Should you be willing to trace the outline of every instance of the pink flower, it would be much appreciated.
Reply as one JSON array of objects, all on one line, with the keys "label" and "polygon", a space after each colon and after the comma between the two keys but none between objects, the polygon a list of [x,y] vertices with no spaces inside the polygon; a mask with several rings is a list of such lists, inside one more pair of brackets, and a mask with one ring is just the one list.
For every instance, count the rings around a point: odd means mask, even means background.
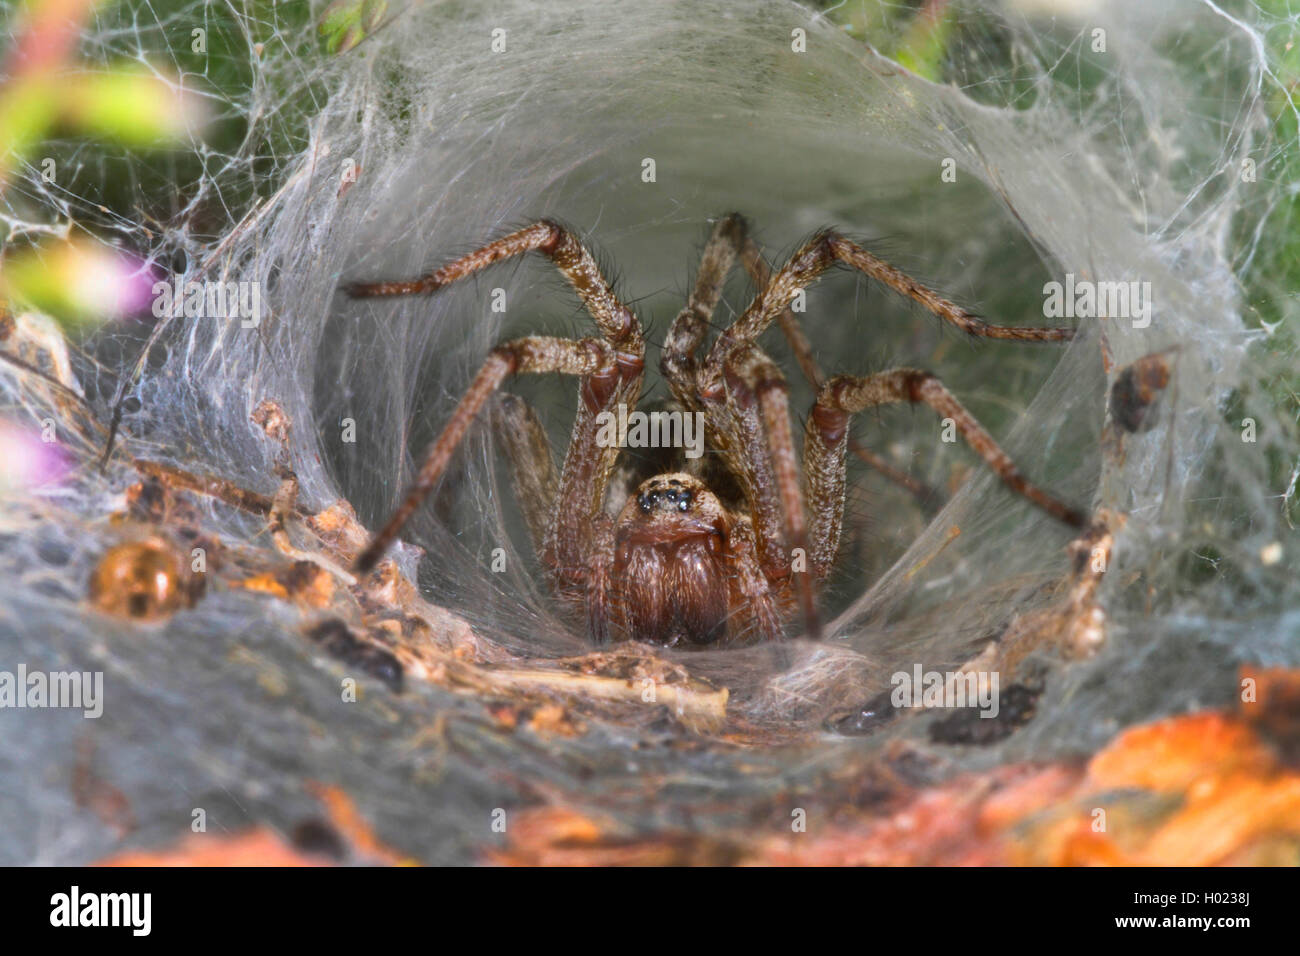
[{"label": "pink flower", "polygon": [[102,317],[109,319],[136,317],[147,313],[151,307],[154,284],[161,279],[161,274],[142,260],[130,254],[97,246],[78,245],[73,251],[73,259],[69,261],[67,278],[73,300],[89,309],[97,307]]},{"label": "pink flower", "polygon": [[57,441],[57,424],[48,419],[41,431],[25,427],[10,421],[0,421],[0,491],[20,491],[32,489],[62,479],[71,471],[72,463],[69,456]]},{"label": "pink flower", "polygon": [[98,322],[144,315],[151,311],[155,284],[162,279],[162,273],[132,254],[83,238],[75,239],[21,252],[9,258],[0,274],[0,291],[5,297],[67,322]]}]

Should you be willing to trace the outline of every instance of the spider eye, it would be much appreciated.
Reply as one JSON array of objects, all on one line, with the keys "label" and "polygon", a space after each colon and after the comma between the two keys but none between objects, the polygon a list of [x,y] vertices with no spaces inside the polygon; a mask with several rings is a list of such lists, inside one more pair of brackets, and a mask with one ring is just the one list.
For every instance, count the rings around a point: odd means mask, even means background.
[{"label": "spider eye", "polygon": [[641,492],[637,499],[639,508],[643,513],[648,515],[658,510],[676,510],[683,513],[689,512],[694,499],[693,493],[677,485],[666,486],[656,486]]}]

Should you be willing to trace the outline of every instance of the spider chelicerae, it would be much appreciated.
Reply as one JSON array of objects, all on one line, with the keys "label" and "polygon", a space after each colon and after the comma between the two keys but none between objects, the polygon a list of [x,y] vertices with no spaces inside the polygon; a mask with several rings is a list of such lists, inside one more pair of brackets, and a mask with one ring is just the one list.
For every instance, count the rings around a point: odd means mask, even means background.
[{"label": "spider chelicerae", "polygon": [[[669,329],[659,364],[675,401],[685,412],[702,413],[708,447],[718,451],[684,467],[615,489],[620,446],[597,438],[601,423],[618,410],[637,408],[647,348],[641,321],[617,298],[593,257],[569,229],[548,219],[506,235],[413,280],[352,284],[346,291],[358,298],[428,294],[499,262],[535,250],[550,259],[572,286],[594,321],[600,336],[577,339],[531,336],[499,344],[489,355],[427,455],[407,496],[355,562],[358,573],[370,572],[441,477],[471,423],[487,405],[512,467],[517,496],[539,559],[558,598],[580,615],[597,644],[617,637],[668,645],[716,645],[778,638],[788,617],[801,610],[807,637],[819,637],[816,593],[834,566],[841,536],[851,415],[887,403],[923,403],[948,420],[1005,484],[1063,522],[1081,528],[1084,516],[1026,480],[990,435],[931,372],[908,368],[823,380],[789,305],[798,293],[834,265],[848,266],[919,303],[947,323],[974,336],[1023,342],[1067,341],[1073,329],[993,326],[932,291],[835,231],[822,231],[804,243],[780,269],[771,273],[739,214],[720,219],[705,246],[693,292]],[[564,462],[557,472],[542,425],[527,403],[496,391],[512,374],[557,373],[578,377],[578,409]],[[800,474],[783,373],[757,342],[774,321],[780,323],[818,394],[808,418]],[[749,306],[704,349],[707,330],[727,276],[738,261],[759,289]]]}]

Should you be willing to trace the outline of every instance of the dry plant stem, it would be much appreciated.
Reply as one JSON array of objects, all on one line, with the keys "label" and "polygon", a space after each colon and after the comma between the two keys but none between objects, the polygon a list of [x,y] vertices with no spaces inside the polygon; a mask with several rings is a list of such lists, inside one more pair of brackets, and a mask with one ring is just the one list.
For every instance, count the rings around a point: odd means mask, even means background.
[{"label": "dry plant stem", "polygon": [[244,489],[227,480],[206,475],[195,474],[169,465],[148,460],[136,459],[131,464],[140,472],[158,479],[171,487],[180,488],[218,499],[231,506],[247,512],[265,517],[270,516],[274,502],[270,497]]},{"label": "dry plant stem", "polygon": [[[565,673],[553,670],[531,669],[480,669],[474,673],[472,681],[496,690],[533,690],[621,702],[642,703],[643,687],[623,677]],[[687,725],[699,730],[717,730],[725,721],[728,690],[660,683],[655,686],[656,702],[665,706]]]},{"label": "dry plant stem", "polygon": [[961,528],[954,525],[949,528],[941,542],[917,561],[905,574],[905,579],[910,580],[923,570],[954,541],[961,535]]},{"label": "dry plant stem", "polygon": [[83,397],[50,375],[17,357],[0,350],[0,359],[16,368],[26,375],[36,378],[52,390],[55,396],[82,412],[97,428],[101,427],[94,414],[94,410]]},{"label": "dry plant stem", "polygon": [[1045,647],[1053,647],[1073,659],[1087,658],[1097,653],[1106,641],[1107,617],[1100,598],[1100,589],[1113,564],[1116,535],[1126,521],[1122,514],[1103,507],[1093,516],[1088,526],[1067,546],[1073,566],[1062,582],[1063,592],[1047,607],[1016,616],[1001,636],[990,644],[976,659],[966,665],[963,670],[996,670],[1013,677],[1025,659]]},{"label": "dry plant stem", "polygon": [[1075,580],[1069,596],[1068,619],[1064,642],[1066,651],[1076,658],[1092,656],[1100,649],[1106,638],[1106,615],[1098,597],[1103,578],[1113,559],[1116,532],[1126,523],[1125,516],[1109,509],[1101,509],[1083,534],[1072,543],[1071,548],[1075,561]]},{"label": "dry plant stem", "polygon": [[299,549],[292,544],[287,527],[288,520],[295,513],[299,487],[298,477],[286,468],[282,476],[281,484],[273,498],[268,522],[273,542],[281,553],[297,561],[305,561],[315,564],[344,582],[348,586],[356,585],[356,577],[330,560],[319,555]]}]

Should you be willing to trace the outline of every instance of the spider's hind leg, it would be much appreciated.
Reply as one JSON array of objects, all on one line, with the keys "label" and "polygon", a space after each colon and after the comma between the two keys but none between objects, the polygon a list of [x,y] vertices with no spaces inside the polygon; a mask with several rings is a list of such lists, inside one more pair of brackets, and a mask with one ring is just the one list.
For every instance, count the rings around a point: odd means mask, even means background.
[{"label": "spider's hind leg", "polygon": [[528,529],[535,555],[541,556],[556,497],[559,479],[548,437],[535,412],[524,399],[509,393],[498,393],[491,409],[492,428],[500,441],[510,464],[517,501]]}]

